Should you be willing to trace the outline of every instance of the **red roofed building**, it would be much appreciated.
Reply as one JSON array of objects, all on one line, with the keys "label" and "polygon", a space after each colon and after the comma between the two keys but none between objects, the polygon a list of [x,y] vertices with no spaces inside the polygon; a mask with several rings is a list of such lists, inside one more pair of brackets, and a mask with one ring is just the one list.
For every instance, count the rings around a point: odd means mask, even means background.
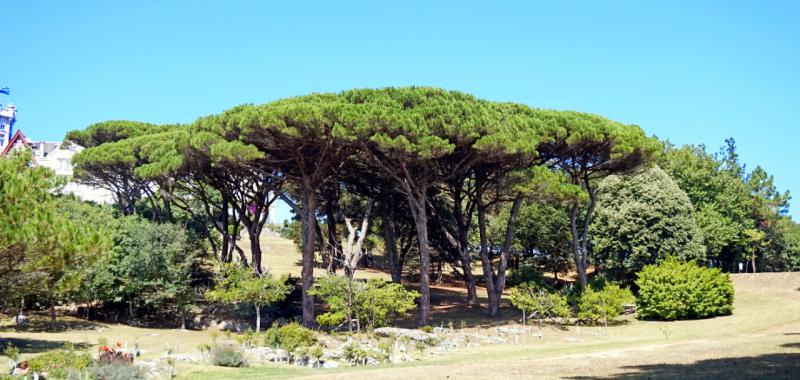
[{"label": "red roofed building", "polygon": [[[4,157],[14,151],[19,150],[29,149],[30,145],[24,135],[21,130],[17,130],[6,145],[5,145],[0,153],[0,157]],[[34,164],[36,163],[34,158]]]}]

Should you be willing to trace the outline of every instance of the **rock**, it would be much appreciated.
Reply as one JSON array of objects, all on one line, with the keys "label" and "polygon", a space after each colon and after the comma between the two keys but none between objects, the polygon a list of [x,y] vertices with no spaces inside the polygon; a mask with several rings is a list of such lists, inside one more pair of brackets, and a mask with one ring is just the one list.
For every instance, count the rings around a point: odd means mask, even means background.
[{"label": "rock", "polygon": [[523,334],[526,332],[523,330],[518,328],[510,327],[506,327],[505,326],[497,328],[497,332],[501,334],[510,335],[516,335]]},{"label": "rock", "polygon": [[248,322],[228,320],[221,321],[210,321],[208,328],[211,329],[216,329],[220,331],[242,332],[252,328]]},{"label": "rock", "polygon": [[192,363],[196,363],[201,361],[202,359],[199,355],[185,354],[180,354],[166,355],[166,353],[163,357],[165,358],[170,356],[174,358],[176,361]]},{"label": "rock", "polygon": [[441,346],[448,350],[453,349],[457,349],[460,345],[462,340],[458,339],[448,339],[441,344]]},{"label": "rock", "polygon": [[27,329],[29,326],[29,319],[27,316],[23,315],[16,315],[18,316],[14,317],[14,321],[16,325],[17,328],[22,329]]},{"label": "rock", "polygon": [[323,362],[322,367],[325,368],[337,368],[341,365],[336,361],[332,360],[327,360]]},{"label": "rock", "polygon": [[398,337],[396,338],[405,337],[417,341],[428,341],[439,338],[436,334],[427,333],[423,331],[415,329],[408,329],[389,327],[382,327],[374,330],[374,333],[379,336],[390,337]]}]

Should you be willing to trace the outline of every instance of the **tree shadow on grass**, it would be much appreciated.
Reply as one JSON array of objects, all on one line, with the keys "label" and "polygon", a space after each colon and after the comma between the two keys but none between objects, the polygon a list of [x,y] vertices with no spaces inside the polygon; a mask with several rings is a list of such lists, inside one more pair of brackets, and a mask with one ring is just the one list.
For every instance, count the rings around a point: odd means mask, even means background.
[{"label": "tree shadow on grass", "polygon": [[791,348],[800,349],[800,342],[796,342],[798,343],[790,343],[782,344],[781,347],[787,348]]},{"label": "tree shadow on grass", "polygon": [[[59,341],[43,340],[24,338],[0,338],[0,347],[5,348],[9,343],[18,348],[22,354],[34,353],[39,353],[63,348],[67,341]],[[74,347],[77,349],[85,349],[90,346],[86,343],[74,343]]]},{"label": "tree shadow on grass", "polygon": [[58,332],[80,330],[95,330],[104,326],[103,324],[84,320],[70,318],[69,320],[57,320],[52,330],[49,319],[35,317],[30,320],[29,325],[26,329],[17,331],[13,324],[4,326],[0,328],[0,332]]},{"label": "tree shadow on grass", "polygon": [[704,360],[688,364],[661,364],[626,366],[621,368],[623,372],[604,377],[590,376],[575,376],[567,378],[576,380],[595,379],[630,380],[635,379],[786,379],[800,379],[800,353],[776,353],[755,356]]}]

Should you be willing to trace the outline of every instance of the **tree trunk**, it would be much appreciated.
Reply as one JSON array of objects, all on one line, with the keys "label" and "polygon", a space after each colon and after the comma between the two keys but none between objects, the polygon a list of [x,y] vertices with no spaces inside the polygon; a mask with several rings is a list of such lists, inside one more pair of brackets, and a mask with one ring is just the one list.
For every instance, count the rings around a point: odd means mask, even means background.
[{"label": "tree trunk", "polygon": [[316,233],[316,200],[314,190],[309,184],[306,184],[303,196],[302,212],[301,216],[302,220],[304,237],[303,236],[302,269],[301,273],[302,281],[302,316],[303,324],[307,327],[312,327],[315,325],[314,312],[314,301],[313,297],[309,292],[313,285],[313,273]]},{"label": "tree trunk", "polygon": [[463,251],[460,255],[461,263],[464,276],[465,284],[467,291],[467,307],[473,307],[478,306],[478,302],[475,279],[472,272],[471,263],[471,258],[467,250],[466,254]]},{"label": "tree trunk", "polygon": [[327,227],[328,245],[325,249],[328,253],[326,256],[328,273],[335,274],[337,269],[336,256],[337,235],[335,215],[331,201],[326,202],[325,210]]},{"label": "tree trunk", "polygon": [[257,334],[260,333],[261,323],[261,318],[260,307],[258,304],[254,304],[256,316],[256,326],[255,331]]},{"label": "tree trunk", "polygon": [[402,274],[402,264],[399,255],[397,243],[396,232],[394,222],[395,215],[393,206],[387,202],[390,196],[385,196],[383,199],[382,209],[383,207],[382,224],[383,234],[385,245],[385,253],[389,266],[392,282],[399,283],[401,282]]},{"label": "tree trunk", "polygon": [[586,269],[583,265],[583,255],[581,251],[580,235],[577,228],[578,206],[577,202],[572,204],[570,212],[570,226],[572,238],[573,253],[576,269],[578,275],[581,291],[585,290],[588,280],[586,274]]},{"label": "tree trunk", "polygon": [[55,330],[56,318],[55,300],[51,300],[50,305],[50,330],[53,331]]},{"label": "tree trunk", "polygon": [[252,267],[256,273],[260,275],[262,272],[262,267],[261,263],[262,255],[262,251],[260,243],[260,237],[262,229],[257,222],[247,228],[248,232],[248,236],[250,241],[251,251],[251,263]]},{"label": "tree trunk", "polygon": [[495,287],[494,270],[489,252],[487,231],[486,208],[483,199],[482,183],[476,183],[476,196],[479,231],[479,239],[480,245],[479,250],[487,293],[490,315],[494,305],[499,305],[498,293]]},{"label": "tree trunk", "polygon": [[228,203],[227,198],[223,197],[222,201],[222,205],[221,226],[219,226],[219,229],[222,234],[222,243],[220,249],[220,260],[222,263],[226,263],[230,262],[229,258],[232,256],[232,252],[229,231],[229,224]]},{"label": "tree trunk", "polygon": [[513,241],[517,219],[522,201],[522,197],[517,197],[513,202],[506,228],[506,234],[500,257],[497,274],[495,277],[495,290],[496,296],[493,301],[489,305],[489,316],[494,317],[499,316],[499,312],[500,302],[505,285],[506,275],[506,270],[509,259],[511,248]]},{"label": "tree trunk", "polygon": [[418,239],[420,259],[420,309],[419,326],[429,325],[431,311],[430,306],[430,293],[429,286],[430,264],[430,258],[428,242],[428,232],[426,206],[426,196],[425,189],[428,187],[424,187],[416,196],[411,194],[408,195],[408,202],[411,209],[415,224]]}]

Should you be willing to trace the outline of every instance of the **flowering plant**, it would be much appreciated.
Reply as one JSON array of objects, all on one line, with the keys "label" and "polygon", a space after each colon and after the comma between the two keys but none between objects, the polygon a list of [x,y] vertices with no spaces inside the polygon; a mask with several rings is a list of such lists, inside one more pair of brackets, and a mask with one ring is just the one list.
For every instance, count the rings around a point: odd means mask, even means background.
[{"label": "flowering plant", "polygon": [[103,345],[98,348],[98,350],[100,353],[97,359],[97,363],[103,364],[120,363],[133,363],[134,356],[129,353],[122,350],[120,342],[116,342],[115,347],[110,347],[107,345]]}]

